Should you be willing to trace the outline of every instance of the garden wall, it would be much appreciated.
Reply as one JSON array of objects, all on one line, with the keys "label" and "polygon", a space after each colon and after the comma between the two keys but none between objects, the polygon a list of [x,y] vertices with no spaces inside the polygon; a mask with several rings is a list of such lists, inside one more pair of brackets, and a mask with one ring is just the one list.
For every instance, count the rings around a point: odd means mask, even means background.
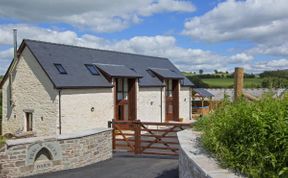
[{"label": "garden wall", "polygon": [[236,178],[241,177],[236,175],[232,172],[228,170],[221,168],[213,158],[209,157],[207,153],[201,147],[199,142],[200,134],[201,133],[190,130],[185,130],[177,133],[177,134],[180,145],[179,160],[179,178]]},{"label": "garden wall", "polygon": [[22,177],[36,174],[76,168],[95,163],[107,159],[112,158],[112,133],[110,129],[94,129],[75,134],[67,134],[54,137],[37,137],[13,140],[6,141],[6,145],[0,149],[0,177],[3,178]]}]

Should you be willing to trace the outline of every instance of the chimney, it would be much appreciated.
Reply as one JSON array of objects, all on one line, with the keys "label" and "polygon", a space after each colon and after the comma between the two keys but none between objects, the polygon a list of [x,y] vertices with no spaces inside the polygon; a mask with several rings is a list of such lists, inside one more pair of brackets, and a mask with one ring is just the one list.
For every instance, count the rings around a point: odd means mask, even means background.
[{"label": "chimney", "polygon": [[13,29],[13,37],[14,43],[13,41],[14,49],[14,60],[16,61],[18,56],[17,55],[17,29]]},{"label": "chimney", "polygon": [[236,67],[235,69],[234,76],[234,101],[238,99],[242,96],[243,85],[244,75],[244,69],[240,67]]}]

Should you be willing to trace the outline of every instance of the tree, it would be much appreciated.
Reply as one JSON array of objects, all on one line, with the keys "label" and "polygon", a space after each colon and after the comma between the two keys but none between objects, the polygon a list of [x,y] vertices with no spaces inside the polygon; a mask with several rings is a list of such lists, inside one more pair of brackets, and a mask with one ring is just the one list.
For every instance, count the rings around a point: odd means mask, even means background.
[{"label": "tree", "polygon": [[217,74],[218,74],[218,70],[214,70],[214,73]]},{"label": "tree", "polygon": [[200,75],[202,75],[204,71],[202,70],[204,69],[200,69],[199,72]]}]

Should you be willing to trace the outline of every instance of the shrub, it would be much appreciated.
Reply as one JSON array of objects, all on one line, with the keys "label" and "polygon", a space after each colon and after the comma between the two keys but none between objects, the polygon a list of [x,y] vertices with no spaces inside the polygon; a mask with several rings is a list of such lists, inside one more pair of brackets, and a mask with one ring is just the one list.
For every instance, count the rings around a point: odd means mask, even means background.
[{"label": "shrub", "polygon": [[0,149],[5,143],[5,138],[2,136],[0,136]]},{"label": "shrub", "polygon": [[259,101],[253,102],[248,102],[243,99],[233,103],[226,101],[224,105],[213,113],[208,117],[200,119],[196,124],[195,127],[203,131],[202,140],[204,147],[214,155],[219,161],[222,166],[231,168],[250,177],[272,178],[275,177],[288,177],[288,98],[287,96],[282,99],[276,99],[271,96],[266,96]]},{"label": "shrub", "polygon": [[262,87],[267,88],[287,88],[288,86],[288,79],[283,78],[279,78],[273,77],[275,78],[268,77],[270,78],[264,78],[262,82]]}]

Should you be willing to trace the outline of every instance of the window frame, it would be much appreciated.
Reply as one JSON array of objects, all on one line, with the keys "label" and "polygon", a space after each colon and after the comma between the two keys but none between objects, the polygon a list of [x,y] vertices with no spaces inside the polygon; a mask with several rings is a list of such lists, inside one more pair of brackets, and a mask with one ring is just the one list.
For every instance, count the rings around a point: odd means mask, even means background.
[{"label": "window frame", "polygon": [[173,95],[173,80],[172,79],[168,79],[167,81],[166,79],[166,96],[168,97],[172,97]]},{"label": "window frame", "polygon": [[54,65],[57,70],[60,74],[67,74],[67,72],[63,66],[62,64],[58,63],[54,63]]},{"label": "window frame", "polygon": [[[95,65],[93,64],[84,64],[86,68],[90,73],[92,75],[100,75],[100,74]],[[95,71],[92,70],[93,68],[94,70]]]},{"label": "window frame", "polygon": [[25,120],[26,128],[26,132],[33,131],[33,112],[25,112]]},{"label": "window frame", "polygon": [[128,85],[128,79],[126,78],[117,78],[116,81],[117,79],[116,83],[117,81],[117,101],[126,100],[128,100],[128,94],[129,90]]}]

